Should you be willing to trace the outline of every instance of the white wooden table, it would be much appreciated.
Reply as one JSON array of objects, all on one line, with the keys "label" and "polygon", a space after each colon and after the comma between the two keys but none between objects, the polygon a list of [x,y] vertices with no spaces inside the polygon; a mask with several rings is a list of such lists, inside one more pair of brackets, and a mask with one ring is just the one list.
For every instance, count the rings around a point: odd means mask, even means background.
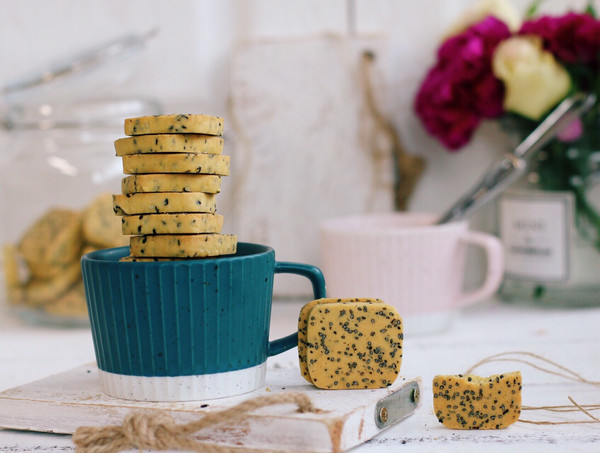
[{"label": "white wooden table", "polygon": [[[535,425],[518,422],[504,431],[456,431],[447,429],[438,423],[432,412],[431,380],[434,375],[461,373],[481,359],[492,354],[511,351],[528,351],[550,358],[572,369],[590,380],[600,381],[600,309],[570,310],[544,310],[509,305],[494,301],[488,301],[460,313],[451,329],[437,334],[405,338],[402,374],[407,377],[421,376],[423,380],[422,405],[412,417],[385,431],[377,437],[354,450],[361,453],[374,452],[462,452],[466,451],[505,452],[600,452],[600,424],[562,425]],[[61,330],[24,326],[4,313],[0,313],[0,391],[76,367],[94,360],[91,336],[88,329]],[[600,404],[600,387],[572,382],[563,378],[548,375],[525,364],[511,363],[497,363],[481,366],[477,374],[491,374],[519,369],[523,372],[523,404],[531,406],[570,404],[567,398],[571,396],[580,404]],[[75,451],[70,436],[0,430],[0,452],[34,452]],[[276,302],[273,310],[272,337],[279,337],[294,330],[301,302]],[[582,413],[551,414],[526,411],[521,418],[564,420],[591,420]],[[296,367],[296,349],[269,360],[269,367]],[[600,419],[600,410],[594,413]]]}]

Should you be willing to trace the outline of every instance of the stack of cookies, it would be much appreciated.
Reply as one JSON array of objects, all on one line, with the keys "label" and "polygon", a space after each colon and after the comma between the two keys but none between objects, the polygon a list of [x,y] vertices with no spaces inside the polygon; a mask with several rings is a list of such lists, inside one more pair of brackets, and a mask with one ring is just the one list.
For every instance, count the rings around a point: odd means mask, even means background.
[{"label": "stack of cookies", "polygon": [[128,175],[122,181],[122,194],[113,195],[113,209],[116,214],[122,216],[122,233],[130,236],[130,255],[122,260],[135,261],[151,261],[198,258],[232,254],[236,252],[237,240],[236,235],[220,234],[224,217],[216,213],[216,194],[220,193],[221,177],[229,175],[230,161],[229,156],[222,155],[223,145],[223,118],[197,114],[172,114],[125,119],[125,134],[130,137],[115,140],[116,155],[123,159],[123,172]]}]

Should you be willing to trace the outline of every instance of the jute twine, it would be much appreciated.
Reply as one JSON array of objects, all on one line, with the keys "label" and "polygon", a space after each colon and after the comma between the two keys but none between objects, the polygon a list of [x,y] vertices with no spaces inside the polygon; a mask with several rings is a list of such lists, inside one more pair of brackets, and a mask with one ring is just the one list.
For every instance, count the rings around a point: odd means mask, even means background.
[{"label": "jute twine", "polygon": [[[595,387],[600,387],[600,381],[589,380],[572,370],[556,362],[534,353],[522,351],[514,351],[495,354],[481,360],[464,373],[469,375],[477,368],[485,364],[495,362],[509,362],[525,364],[545,373]],[[522,406],[522,411],[542,411],[557,413],[570,413],[574,412],[583,414],[588,418],[584,420],[570,420],[562,421],[540,420],[530,420],[521,418],[517,421],[523,423],[543,425],[586,424],[593,424],[600,423],[600,419],[591,413],[600,409],[600,404],[580,404],[574,400],[571,396],[567,397],[571,404],[567,405],[527,406]]]},{"label": "jute twine", "polygon": [[224,453],[229,452],[239,452],[241,448],[204,443],[196,440],[190,435],[205,428],[225,423],[233,425],[246,417],[250,412],[263,407],[288,403],[294,403],[297,407],[299,412],[317,412],[308,396],[302,393],[290,392],[286,392],[254,398],[247,400],[231,408],[216,412],[206,414],[202,418],[183,424],[177,424],[167,411],[157,411],[149,412],[135,411],[127,414],[121,426],[89,427],[78,427],[72,438],[78,453],[112,453],[130,449],[181,450]]},{"label": "jute twine", "polygon": [[[404,145],[399,132],[391,120],[384,115],[376,102],[374,93],[373,68],[376,56],[373,52],[367,51],[362,54],[361,69],[365,101],[368,112],[374,121],[377,132],[387,138],[391,146],[391,154],[395,165],[394,180],[394,197],[395,209],[399,211],[405,211],[412,194],[426,167],[426,161],[420,156],[408,153]],[[379,149],[377,140],[371,139],[369,143],[372,157],[375,161],[386,154]]]}]

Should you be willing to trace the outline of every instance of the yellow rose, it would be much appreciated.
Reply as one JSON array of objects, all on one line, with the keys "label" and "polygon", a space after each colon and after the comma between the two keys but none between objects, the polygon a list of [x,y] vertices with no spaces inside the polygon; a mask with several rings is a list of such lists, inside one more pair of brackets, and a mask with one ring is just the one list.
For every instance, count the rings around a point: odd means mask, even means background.
[{"label": "yellow rose", "polygon": [[542,48],[542,41],[539,37],[529,36],[516,36],[503,41],[496,49],[493,56],[492,67],[495,76],[504,82],[506,91],[504,101],[504,108],[537,121],[546,112],[566,96],[571,88],[571,79],[564,67],[557,62],[553,55]]},{"label": "yellow rose", "polygon": [[480,0],[469,7],[450,27],[446,34],[444,39],[458,34],[489,16],[493,16],[499,20],[505,23],[512,32],[516,31],[520,28],[521,22],[521,17],[513,5],[505,0]]}]

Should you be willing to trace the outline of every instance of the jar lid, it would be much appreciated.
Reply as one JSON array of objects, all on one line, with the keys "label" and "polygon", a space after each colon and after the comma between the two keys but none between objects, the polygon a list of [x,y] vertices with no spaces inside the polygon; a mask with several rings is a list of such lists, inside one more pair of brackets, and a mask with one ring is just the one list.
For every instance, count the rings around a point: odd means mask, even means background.
[{"label": "jar lid", "polygon": [[[93,75],[98,75],[103,69],[112,68],[116,64],[127,62],[129,67],[133,69],[135,65],[131,64],[131,60],[142,51],[148,40],[157,34],[158,29],[153,29],[147,32],[138,34],[132,33],[79,53],[57,62],[46,68],[13,80],[0,89],[0,94],[8,104],[27,103],[34,99],[38,103],[42,102],[51,94],[62,99],[66,96],[73,98],[75,84],[83,81],[78,79],[91,79]],[[130,75],[122,67],[120,71],[111,70],[111,77],[122,79]],[[89,80],[85,83],[88,88],[91,84],[97,93],[98,86]],[[69,91],[62,92],[60,89],[60,85],[65,85]],[[105,73],[99,75],[106,79]]]}]

